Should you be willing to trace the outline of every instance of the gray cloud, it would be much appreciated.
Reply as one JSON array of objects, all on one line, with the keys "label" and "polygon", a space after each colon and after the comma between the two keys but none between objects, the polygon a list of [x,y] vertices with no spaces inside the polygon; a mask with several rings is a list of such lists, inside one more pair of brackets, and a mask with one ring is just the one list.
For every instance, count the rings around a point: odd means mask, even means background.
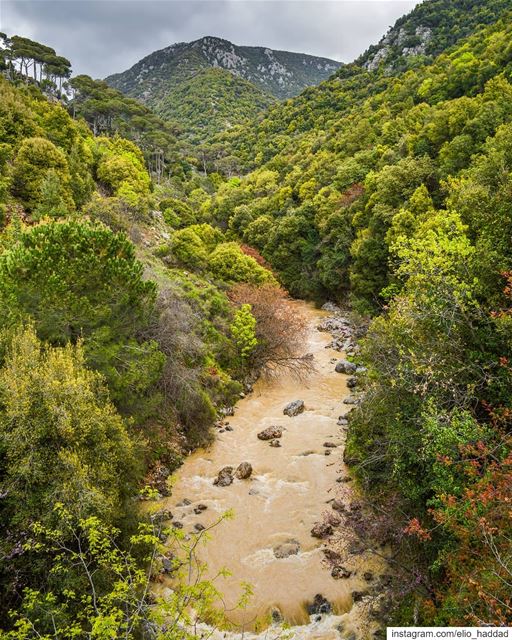
[{"label": "gray cloud", "polygon": [[86,73],[97,78],[127,69],[145,55],[175,42],[194,40],[206,35],[222,37],[240,45],[257,45],[323,56],[346,62],[351,61],[371,44],[377,42],[390,25],[400,16],[413,8],[420,0],[0,0],[0,31],[27,36],[51,46],[73,62],[74,73]]}]

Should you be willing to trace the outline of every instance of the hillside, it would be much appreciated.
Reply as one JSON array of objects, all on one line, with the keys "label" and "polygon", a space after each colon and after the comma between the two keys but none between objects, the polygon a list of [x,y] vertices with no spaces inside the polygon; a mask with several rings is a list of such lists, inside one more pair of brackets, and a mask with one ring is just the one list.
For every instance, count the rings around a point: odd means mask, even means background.
[{"label": "hillside", "polygon": [[381,64],[387,73],[397,73],[415,65],[427,63],[445,50],[484,26],[493,23],[503,12],[510,8],[510,0],[489,0],[485,2],[478,0],[431,0],[419,4],[408,14],[399,19],[378,44],[372,46],[355,62],[369,70],[377,69]]},{"label": "hillside", "polygon": [[[196,133],[197,116],[206,107],[211,117],[208,133],[220,131],[227,127],[244,121],[276,99],[285,99],[299,94],[304,88],[317,84],[328,77],[339,67],[340,63],[324,58],[282,51],[275,51],[267,48],[238,46],[219,38],[205,37],[190,43],[178,43],[153,53],[141,60],[128,70],[108,77],[105,81],[111,86],[151,107],[157,114],[177,121],[186,129]],[[213,75],[212,70],[219,70]]]},{"label": "hillside", "polygon": [[171,88],[158,100],[151,104],[153,109],[161,118],[177,122],[192,139],[201,140],[212,137],[216,134],[253,118],[276,100],[273,97],[264,93],[249,81],[240,78],[221,68],[207,68],[201,69]]}]

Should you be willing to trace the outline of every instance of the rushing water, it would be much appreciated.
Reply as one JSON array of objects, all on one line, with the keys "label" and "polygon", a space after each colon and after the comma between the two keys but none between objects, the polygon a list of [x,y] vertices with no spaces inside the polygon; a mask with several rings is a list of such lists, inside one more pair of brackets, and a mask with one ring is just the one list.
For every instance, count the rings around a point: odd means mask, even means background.
[{"label": "rushing water", "polygon": [[[200,450],[189,456],[175,476],[172,496],[162,501],[162,507],[171,508],[175,520],[182,522],[186,531],[192,531],[196,522],[208,527],[230,508],[234,511],[234,518],[222,522],[210,531],[211,539],[200,551],[201,559],[207,563],[210,577],[216,575],[221,568],[228,568],[232,575],[215,584],[223,592],[226,608],[234,608],[240,595],[242,582],[251,583],[254,593],[247,608],[233,612],[229,619],[244,628],[250,628],[276,607],[290,625],[308,625],[296,630],[295,638],[341,638],[335,628],[341,620],[347,622],[352,606],[351,592],[365,587],[360,571],[347,580],[334,580],[322,552],[323,542],[311,536],[311,529],[330,508],[329,501],[336,496],[336,479],[340,473],[347,473],[342,460],[344,433],[337,423],[338,416],[345,414],[348,407],[341,402],[348,393],[345,376],[334,372],[334,363],[341,355],[326,346],[332,338],[315,327],[328,314],[299,301],[296,312],[306,315],[308,327],[304,352],[314,354],[315,371],[305,380],[300,381],[286,373],[269,380],[261,379],[254,385],[254,391],[237,404],[234,416],[227,419],[233,430],[218,434],[214,443],[208,450]],[[213,484],[219,470],[228,465],[236,468],[241,461],[249,461],[253,467],[251,479],[234,481],[230,486],[220,487]],[[322,594],[333,606],[333,615],[309,618],[305,606],[313,600],[315,594]],[[284,427],[280,448],[275,448],[257,438],[258,432],[271,425]],[[276,558],[273,548],[291,539],[300,542],[300,552],[285,558]],[[283,406],[296,399],[305,401],[305,412],[292,418],[283,414]],[[206,505],[208,509],[198,515],[193,512],[198,502]],[[337,444],[327,456],[325,442]],[[184,499],[190,500],[190,506],[177,506]]]}]

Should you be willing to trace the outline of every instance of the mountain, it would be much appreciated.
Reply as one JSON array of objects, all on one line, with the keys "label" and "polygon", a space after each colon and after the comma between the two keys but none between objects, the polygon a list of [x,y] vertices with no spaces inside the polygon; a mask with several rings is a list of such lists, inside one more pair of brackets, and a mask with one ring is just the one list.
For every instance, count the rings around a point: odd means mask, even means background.
[{"label": "mountain", "polygon": [[[148,55],[128,70],[105,78],[108,84],[129,96],[138,99],[151,108],[159,115],[175,120],[194,136],[216,133],[248,119],[275,101],[296,96],[305,88],[319,83],[327,78],[340,67],[341,63],[325,58],[258,47],[237,46],[228,41],[214,37],[205,37],[190,43],[178,43]],[[207,130],[196,127],[204,122]]]},{"label": "mountain", "polygon": [[437,55],[478,29],[495,22],[502,13],[511,7],[510,0],[449,0],[429,0],[418,5],[409,13],[401,17],[380,41],[377,45],[373,45],[357,60],[358,64],[371,71],[382,65],[388,73],[400,72],[416,64],[423,64],[432,60]]}]

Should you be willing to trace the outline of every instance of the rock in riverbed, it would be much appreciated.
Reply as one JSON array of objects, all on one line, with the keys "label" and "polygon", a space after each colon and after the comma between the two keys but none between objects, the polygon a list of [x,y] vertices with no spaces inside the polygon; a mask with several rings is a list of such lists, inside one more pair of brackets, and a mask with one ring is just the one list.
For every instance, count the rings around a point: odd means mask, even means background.
[{"label": "rock in riverbed", "polygon": [[276,558],[281,559],[286,558],[292,555],[296,555],[299,553],[301,546],[297,540],[293,539],[290,539],[274,547],[273,551]]},{"label": "rock in riverbed", "polygon": [[208,509],[207,505],[200,503],[194,509],[194,513],[198,515],[199,514]]},{"label": "rock in riverbed", "polygon": [[251,476],[253,469],[252,470],[252,465],[248,462],[242,462],[237,468],[235,472],[235,476],[239,479],[247,479]]},{"label": "rock in riverbed", "polygon": [[277,426],[270,426],[265,429],[256,435],[261,440],[273,440],[277,438],[281,438],[282,434],[282,428]]},{"label": "rock in riverbed", "polygon": [[320,594],[316,594],[314,598],[313,603],[308,605],[308,615],[328,614],[332,612],[332,606],[326,598]]},{"label": "rock in riverbed", "polygon": [[168,520],[172,520],[173,516],[170,510],[166,509],[162,509],[150,515],[150,519],[153,524],[159,524],[163,522]]},{"label": "rock in riverbed", "polygon": [[270,441],[270,447],[277,448],[281,447],[282,446],[279,440],[275,439]]},{"label": "rock in riverbed", "polygon": [[348,579],[352,574],[353,573],[345,568],[346,567],[340,566],[334,566],[331,572],[331,576],[335,579]]},{"label": "rock in riverbed", "polygon": [[316,538],[323,539],[329,537],[333,532],[333,528],[331,524],[322,522],[319,522],[314,525],[311,531],[311,535]]},{"label": "rock in riverbed", "polygon": [[233,481],[233,467],[227,466],[219,471],[218,476],[215,480],[213,484],[222,487],[229,486]]},{"label": "rock in riverbed", "polygon": [[283,413],[287,416],[292,417],[296,416],[304,411],[305,405],[303,400],[296,400],[291,402],[283,408]]},{"label": "rock in riverbed", "polygon": [[356,387],[357,385],[357,377],[353,376],[349,377],[346,382],[348,388],[352,389]]},{"label": "rock in riverbed", "polygon": [[338,361],[335,367],[335,371],[338,373],[342,373],[344,374],[351,375],[355,373],[357,368],[355,364],[347,360],[342,359]]}]

